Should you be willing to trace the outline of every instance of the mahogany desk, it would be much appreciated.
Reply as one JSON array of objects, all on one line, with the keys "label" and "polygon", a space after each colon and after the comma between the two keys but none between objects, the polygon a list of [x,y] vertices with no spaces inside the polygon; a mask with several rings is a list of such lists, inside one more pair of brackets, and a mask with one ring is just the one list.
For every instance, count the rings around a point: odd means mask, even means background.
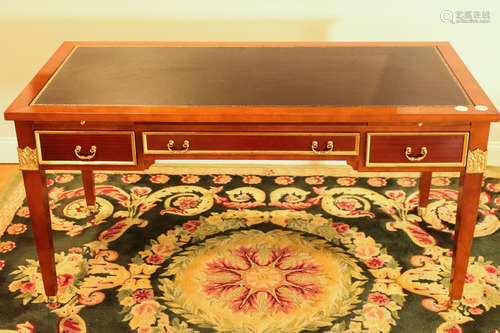
[{"label": "mahogany desk", "polygon": [[49,301],[56,301],[56,277],[50,217],[44,170],[53,169],[81,169],[88,207],[95,209],[93,170],[145,170],[157,159],[256,159],[345,160],[355,169],[361,171],[421,171],[419,213],[427,206],[431,176],[433,171],[459,171],[461,176],[452,266],[451,301],[461,299],[476,219],[482,179],[486,165],[489,124],[499,120],[499,114],[450,45],[444,42],[394,43],[152,43],[64,42],[5,112],[5,119],[15,121],[20,165],[23,175],[44,285]]}]

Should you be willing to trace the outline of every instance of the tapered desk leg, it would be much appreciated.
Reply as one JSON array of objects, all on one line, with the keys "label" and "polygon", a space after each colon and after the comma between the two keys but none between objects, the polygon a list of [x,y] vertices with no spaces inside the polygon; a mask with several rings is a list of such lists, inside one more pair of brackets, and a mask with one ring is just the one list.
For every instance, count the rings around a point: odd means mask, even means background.
[{"label": "tapered desk leg", "polygon": [[457,215],[455,230],[451,276],[451,289],[450,291],[451,301],[460,300],[462,296],[468,264],[471,247],[474,235],[475,226],[477,219],[479,200],[483,175],[482,173],[470,173],[462,172],[460,179],[459,196],[458,200]]},{"label": "tapered desk leg", "polygon": [[94,213],[97,212],[98,206],[97,208],[96,202],[95,189],[95,185],[93,171],[82,170],[82,179],[87,207],[90,213]]},{"label": "tapered desk leg", "polygon": [[45,171],[40,170],[38,171],[23,171],[23,177],[30,215],[36,246],[45,292],[49,298],[49,302],[54,302],[57,290],[56,270],[54,252],[53,239],[51,225],[50,214],[45,175]]},{"label": "tapered desk leg", "polygon": [[419,192],[419,199],[418,214],[419,216],[423,216],[424,211],[428,204],[429,198],[430,189],[432,177],[432,172],[422,172],[420,177]]}]

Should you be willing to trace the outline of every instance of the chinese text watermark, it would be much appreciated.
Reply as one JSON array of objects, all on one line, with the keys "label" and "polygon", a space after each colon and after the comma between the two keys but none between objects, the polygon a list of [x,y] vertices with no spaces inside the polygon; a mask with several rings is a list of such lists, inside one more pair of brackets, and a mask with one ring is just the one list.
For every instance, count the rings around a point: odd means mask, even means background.
[{"label": "chinese text watermark", "polygon": [[445,23],[457,24],[466,23],[490,23],[490,12],[486,10],[478,11],[479,10],[472,11],[474,10],[451,10],[447,9],[441,11],[440,16],[441,21]]}]

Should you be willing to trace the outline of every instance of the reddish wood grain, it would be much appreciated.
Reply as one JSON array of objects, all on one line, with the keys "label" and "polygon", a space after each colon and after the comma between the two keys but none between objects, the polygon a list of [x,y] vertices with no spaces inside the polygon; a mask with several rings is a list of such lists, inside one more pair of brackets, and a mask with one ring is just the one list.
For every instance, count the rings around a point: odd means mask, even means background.
[{"label": "reddish wood grain", "polygon": [[[54,249],[52,233],[47,189],[46,184],[45,171],[22,171],[28,205],[30,212],[30,219],[33,229],[37,253],[40,264],[40,270],[42,277],[45,292],[47,296],[55,296],[57,292],[57,285]],[[18,122],[16,125],[16,132],[18,140],[18,147],[23,148],[28,147],[35,148],[35,142],[33,134],[33,124],[30,122]]]},{"label": "reddish wood grain", "polygon": [[47,193],[45,173],[42,171],[23,171],[23,177],[27,200],[30,213],[30,219],[33,230],[42,279],[44,284],[44,289],[47,296],[55,296],[57,291],[56,269],[55,264],[53,240],[50,217],[50,213]]},{"label": "reddish wood grain", "polygon": [[145,133],[147,141],[147,150],[160,150],[167,151],[167,145],[170,140],[174,141],[176,151],[183,150],[183,141],[188,140],[192,151],[252,151],[265,153],[267,151],[281,151],[285,153],[292,151],[302,151],[314,154],[311,147],[313,141],[317,141],[319,146],[318,151],[326,151],[327,141],[333,141],[333,151],[347,151],[355,153],[357,149],[356,145],[358,133],[345,133],[348,135],[324,135],[320,133],[304,135],[261,133],[222,133],[218,132],[192,133],[179,134],[179,133],[150,133]]},{"label": "reddish wood grain", "polygon": [[[451,275],[451,284],[450,295],[452,300],[460,300],[462,296],[469,259],[478,213],[479,200],[480,196],[483,177],[483,173],[473,173],[461,172],[456,223],[455,228],[453,253]],[[486,151],[489,132],[489,123],[472,123],[472,128],[470,140],[470,151],[480,149]]]},{"label": "reddish wood grain", "polygon": [[420,177],[419,184],[419,207],[425,208],[428,205],[430,189],[431,185],[432,177],[432,172],[422,172]]},{"label": "reddish wood grain", "polygon": [[[405,163],[409,164],[422,163],[449,163],[454,162],[458,163],[463,162],[463,152],[466,144],[467,146],[466,136],[462,134],[452,135],[454,134],[444,135],[394,135],[375,135],[371,136],[369,151],[369,163]],[[412,155],[420,155],[421,148],[427,147],[427,155],[421,160],[417,162],[409,160],[405,155],[406,147],[412,147]]]},{"label": "reddish wood grain", "polygon": [[90,150],[92,146],[96,146],[97,150],[94,157],[87,161],[134,161],[134,147],[132,142],[130,133],[121,133],[117,131],[110,134],[85,134],[85,132],[77,133],[73,134],[69,133],[40,133],[40,144],[43,161],[82,161],[75,153],[76,146],[81,146],[81,156],[86,156],[91,155]]},{"label": "reddish wood grain", "polygon": [[87,207],[91,206],[95,206],[96,202],[95,188],[94,175],[92,170],[82,170],[81,174],[82,176],[82,181],[84,189]]}]

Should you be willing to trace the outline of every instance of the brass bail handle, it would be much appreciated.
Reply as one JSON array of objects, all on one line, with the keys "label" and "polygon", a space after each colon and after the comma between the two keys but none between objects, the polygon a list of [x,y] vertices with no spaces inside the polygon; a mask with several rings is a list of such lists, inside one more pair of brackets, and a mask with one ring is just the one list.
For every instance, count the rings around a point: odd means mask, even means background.
[{"label": "brass bail handle", "polygon": [[333,142],[334,141],[328,141],[326,146],[327,150],[323,151],[318,151],[319,144],[318,141],[313,141],[311,147],[312,151],[317,154],[327,154],[333,152],[333,147],[334,149]]},{"label": "brass bail handle", "polygon": [[423,146],[425,147],[421,147],[420,151],[420,155],[412,155],[412,148],[410,147],[406,147],[405,151],[405,155],[408,160],[413,161],[420,161],[424,159],[427,155],[428,151],[427,147]]},{"label": "brass bail handle", "polygon": [[95,157],[97,150],[96,146],[94,145],[91,146],[89,155],[80,155],[82,148],[80,145],[77,145],[74,150],[75,155],[81,160],[90,160]]},{"label": "brass bail handle", "polygon": [[176,154],[182,153],[186,153],[189,151],[190,145],[189,141],[188,140],[184,140],[182,147],[185,149],[183,150],[175,150],[173,149],[175,142],[174,144],[174,140],[169,140],[167,147],[169,151],[170,152]]}]

